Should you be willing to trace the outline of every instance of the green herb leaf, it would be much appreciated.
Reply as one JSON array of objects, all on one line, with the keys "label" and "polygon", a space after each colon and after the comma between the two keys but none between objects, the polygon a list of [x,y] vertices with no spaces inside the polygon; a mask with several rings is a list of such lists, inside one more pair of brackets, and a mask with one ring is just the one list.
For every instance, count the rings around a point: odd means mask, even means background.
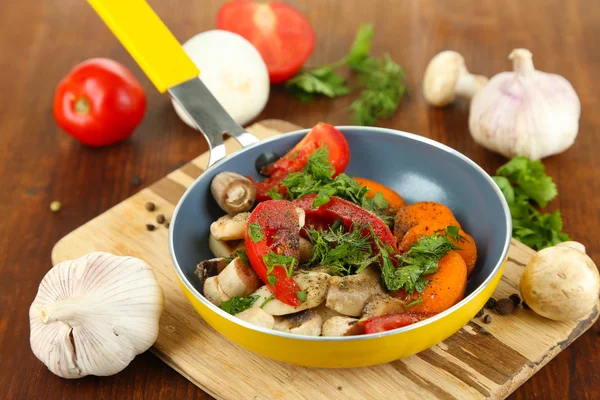
[{"label": "green herb leaf", "polygon": [[327,66],[318,68],[304,70],[299,73],[287,81],[284,86],[303,101],[308,101],[312,100],[312,95],[317,94],[323,95],[329,97],[335,97],[345,95],[350,92],[350,88],[346,85],[344,77],[340,75],[332,68]]},{"label": "green herb leaf", "polygon": [[278,280],[276,276],[272,274],[270,274],[267,276],[267,280],[270,285],[274,286]]},{"label": "green herb leaf", "polygon": [[236,255],[244,265],[249,266],[250,266],[249,260],[246,251],[243,249],[238,249],[234,252],[236,252]]},{"label": "green herb leaf", "polygon": [[374,36],[374,31],[373,26],[369,24],[365,24],[360,26],[353,43],[350,49],[349,53],[346,58],[346,64],[351,68],[355,67],[364,61],[369,55],[371,48],[371,42]]},{"label": "green herb leaf", "polygon": [[260,296],[256,295],[251,296],[233,297],[221,303],[221,309],[229,313],[230,314],[235,315],[251,307],[256,301]]},{"label": "green herb leaf", "polygon": [[290,256],[280,255],[275,253],[272,251],[263,257],[264,262],[267,267],[267,274],[270,275],[275,267],[279,266],[283,267],[286,271],[287,278],[292,276],[293,269],[297,261],[294,257]]},{"label": "green herb leaf", "polygon": [[258,222],[254,222],[248,225],[248,234],[251,240],[255,243],[259,242],[264,239],[264,235],[262,232],[262,227]]},{"label": "green herb leaf", "polygon": [[275,200],[279,200],[284,199],[284,196],[282,194],[278,193],[276,189],[273,187],[271,187],[267,193],[271,199]]},{"label": "green herb leaf", "polygon": [[406,306],[410,308],[411,307],[419,304],[423,302],[423,299],[420,295],[420,297],[413,301],[406,304]]},{"label": "green herb leaf", "polygon": [[300,301],[304,303],[306,301],[307,297],[307,292],[305,291],[296,291],[297,296]]},{"label": "green herb leaf", "polygon": [[268,303],[275,298],[273,294],[272,294],[264,300],[260,305],[259,308],[262,308]]},{"label": "green herb leaf", "polygon": [[545,167],[541,161],[532,161],[524,157],[516,157],[497,170],[497,174],[506,178],[516,187],[514,192],[519,192],[530,198],[541,207],[545,207],[557,194],[556,186],[550,177],[545,174]]}]

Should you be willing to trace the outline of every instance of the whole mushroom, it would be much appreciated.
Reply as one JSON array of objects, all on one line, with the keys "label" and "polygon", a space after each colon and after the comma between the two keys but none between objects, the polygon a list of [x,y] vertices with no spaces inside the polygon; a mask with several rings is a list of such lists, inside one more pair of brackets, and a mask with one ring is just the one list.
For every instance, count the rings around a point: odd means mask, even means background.
[{"label": "whole mushroom", "polygon": [[539,251],[526,266],[520,281],[520,289],[523,299],[530,308],[538,314],[552,320],[563,321],[576,320],[588,314],[598,303],[600,292],[600,276],[597,268],[591,258],[585,254],[585,246],[576,242],[565,242]]},{"label": "whole mushroom", "polygon": [[470,99],[482,88],[487,84],[488,78],[484,76],[470,74],[465,65],[465,61],[462,55],[455,51],[446,50],[439,53],[431,59],[426,69],[423,80],[423,93],[426,100],[430,105],[441,107],[445,106],[453,102],[456,97],[460,97]]}]

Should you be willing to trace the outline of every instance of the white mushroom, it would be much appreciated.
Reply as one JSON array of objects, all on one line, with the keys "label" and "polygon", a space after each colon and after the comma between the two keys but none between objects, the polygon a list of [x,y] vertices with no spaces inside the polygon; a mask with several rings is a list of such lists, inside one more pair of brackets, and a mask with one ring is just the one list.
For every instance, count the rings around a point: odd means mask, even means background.
[{"label": "white mushroom", "polygon": [[136,355],[146,351],[156,340],[159,329],[159,319],[164,307],[164,296],[153,271],[144,261],[131,257],[121,257],[101,252],[94,252],[72,261],[64,261],[53,267],[44,277],[29,311],[30,325],[30,344],[33,352],[54,374],[66,378],[79,378],[87,375],[106,376],[114,374],[124,369]]},{"label": "white mushroom", "polygon": [[322,319],[319,314],[316,313],[311,310],[301,312],[283,317],[276,317],[273,329],[296,334],[310,336],[318,336],[321,334],[321,330],[323,323]]},{"label": "white mushroom", "polygon": [[257,275],[251,267],[252,266],[246,265],[239,257],[235,257],[218,276],[219,285],[223,292],[229,297],[246,296],[255,291],[260,286],[260,281]]},{"label": "white mushroom", "polygon": [[[330,275],[323,273],[313,272],[304,273],[294,276],[294,279],[302,291],[307,292],[306,300],[300,305],[295,307],[282,302],[276,299],[269,300],[263,307],[263,310],[272,315],[285,315],[294,313],[318,306],[325,300],[325,296],[329,287],[329,281]],[[267,286],[263,286],[251,294],[260,296],[254,303],[252,307],[259,307],[273,295]]]},{"label": "white mushroom", "polygon": [[221,172],[214,177],[211,182],[211,192],[218,205],[226,212],[230,215],[234,215],[251,209],[254,203],[256,195],[256,188],[249,179],[239,174],[232,172]]},{"label": "white mushroom", "polygon": [[400,299],[386,294],[378,294],[371,297],[366,303],[362,312],[362,318],[365,319],[386,314],[403,313],[407,311],[406,303]]},{"label": "white mushroom", "polygon": [[313,247],[312,243],[308,240],[302,237],[300,237],[300,243],[299,252],[300,250],[299,259],[300,263],[304,263],[308,262],[311,258],[312,257]]},{"label": "white mushroom", "polygon": [[333,276],[330,280],[330,287],[327,295],[326,306],[344,315],[353,316],[360,316],[367,301],[374,295],[384,293],[379,281],[379,275],[372,268],[368,268],[359,274],[341,277],[339,276]]},{"label": "white mushroom", "polygon": [[236,249],[240,244],[240,240],[230,241],[224,241],[216,239],[212,234],[209,234],[209,247],[214,256],[220,258],[227,258],[234,254]]},{"label": "white mushroom", "polygon": [[469,73],[465,66],[464,58],[458,53],[454,51],[443,51],[431,59],[426,69],[423,80],[423,93],[426,100],[430,105],[437,106],[444,106],[452,103],[456,96],[470,99],[488,82],[488,78],[481,75],[473,75]]},{"label": "white mushroom", "polygon": [[329,308],[324,304],[326,303],[323,303],[318,306],[312,309],[314,311],[318,313],[321,317],[324,323],[328,320],[334,317],[338,316],[342,316],[341,314],[336,311]]},{"label": "white mushroom", "polygon": [[244,239],[246,227],[251,213],[245,212],[237,214],[234,216],[226,215],[221,217],[210,225],[210,232],[213,237],[218,240],[225,241],[237,240]]},{"label": "white mushroom", "polygon": [[206,279],[213,276],[218,275],[228,264],[228,260],[225,258],[212,258],[214,259],[205,260],[199,263],[196,268],[195,275],[198,276],[201,286],[203,286]]},{"label": "white mushroom", "polygon": [[325,321],[322,327],[322,336],[343,336],[347,333],[350,328],[358,322],[358,319],[344,316],[335,316]]},{"label": "white mushroom", "polygon": [[258,326],[263,327],[269,329],[273,329],[275,323],[275,319],[272,315],[267,313],[260,308],[256,308],[252,307],[241,312],[235,315],[236,317]]},{"label": "white mushroom", "polygon": [[204,297],[217,306],[220,306],[222,302],[230,299],[230,297],[225,294],[219,285],[218,276],[214,276],[206,279],[204,283],[203,290]]},{"label": "white mushroom", "polygon": [[299,221],[299,227],[301,227],[302,228],[305,224],[305,212],[302,208],[296,207],[296,211],[298,215]]},{"label": "white mushroom", "polygon": [[597,303],[600,295],[600,276],[597,268],[591,258],[586,255],[584,246],[576,242],[566,242],[539,251],[528,263],[520,280],[520,289],[522,297],[529,307],[538,314],[550,319],[561,321],[576,320],[590,313]]}]

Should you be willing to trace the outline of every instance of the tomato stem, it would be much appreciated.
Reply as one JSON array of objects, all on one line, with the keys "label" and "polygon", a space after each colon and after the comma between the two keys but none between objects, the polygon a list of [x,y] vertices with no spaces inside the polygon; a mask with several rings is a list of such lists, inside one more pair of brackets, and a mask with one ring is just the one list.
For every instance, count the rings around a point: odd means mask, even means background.
[{"label": "tomato stem", "polygon": [[84,97],[80,97],[75,101],[74,105],[74,109],[77,114],[82,115],[86,115],[89,113],[90,109],[90,105],[88,100]]}]

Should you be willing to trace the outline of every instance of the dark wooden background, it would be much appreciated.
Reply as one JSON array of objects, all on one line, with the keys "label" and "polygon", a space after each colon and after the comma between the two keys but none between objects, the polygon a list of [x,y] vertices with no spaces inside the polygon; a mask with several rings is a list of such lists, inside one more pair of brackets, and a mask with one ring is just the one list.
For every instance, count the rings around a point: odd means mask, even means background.
[{"label": "dark wooden background", "polygon": [[[1,0],[0,13],[0,399],[57,399],[61,398],[112,399],[204,399],[210,397],[149,353],[138,356],[124,372],[109,378],[89,377],[69,382],[53,375],[30,353],[28,309],[42,277],[50,267],[50,251],[57,239],[141,189],[130,184],[132,176],[140,176],[146,186],[208,149],[202,136],[179,121],[168,98],[157,93],[136,65],[84,0]],[[310,19],[317,33],[317,46],[309,64],[316,64],[336,60],[345,54],[360,23],[375,23],[374,53],[387,52],[406,69],[410,94],[392,120],[381,125],[412,132],[443,142],[466,154],[491,173],[506,160],[474,144],[467,130],[468,108],[462,104],[439,110],[426,106],[421,93],[421,78],[428,60],[441,49],[455,49],[463,54],[471,71],[490,76],[511,67],[507,57],[512,48],[525,47],[533,51],[536,68],[566,76],[580,96],[582,107],[579,136],[575,145],[567,152],[545,160],[548,171],[558,184],[559,196],[549,207],[562,209],[566,231],[586,245],[592,258],[600,263],[600,158],[597,154],[600,128],[600,54],[596,46],[600,33],[600,2],[595,0],[421,1],[295,0],[291,2]],[[55,85],[78,61],[99,56],[114,58],[130,67],[143,84],[148,94],[148,109],[144,120],[130,140],[110,148],[92,149],[81,146],[56,127],[50,110]],[[513,399],[600,399],[600,338],[597,324],[513,394]],[[259,118],[282,118],[307,127],[323,120],[333,124],[350,124],[348,109],[351,97],[301,104],[278,88],[273,88],[269,103]],[[195,34],[215,27],[215,14],[222,1],[149,0],[181,42]],[[60,200],[64,208],[56,215],[47,208],[52,200]]]}]

